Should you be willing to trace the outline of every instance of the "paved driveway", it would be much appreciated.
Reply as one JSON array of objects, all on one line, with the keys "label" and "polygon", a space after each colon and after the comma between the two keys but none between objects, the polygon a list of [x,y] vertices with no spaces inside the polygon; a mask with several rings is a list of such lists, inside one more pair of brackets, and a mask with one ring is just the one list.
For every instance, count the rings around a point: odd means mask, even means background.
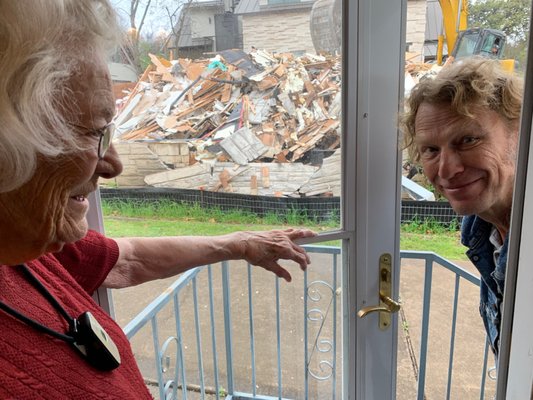
[{"label": "paved driveway", "polygon": [[[403,307],[399,323],[397,400],[411,400],[416,398],[417,377],[420,364],[419,354],[422,307],[422,294],[424,274],[422,261],[404,261],[401,273],[400,294]],[[454,369],[451,399],[479,399],[484,338],[484,332],[478,312],[478,288],[464,281],[461,285],[454,359]],[[303,389],[305,376],[303,334],[303,279],[296,267],[290,266],[294,281],[289,284],[280,281],[280,331],[283,342],[280,357],[283,373],[281,378],[284,398],[305,399]],[[426,385],[426,399],[445,399],[448,371],[453,294],[455,279],[450,272],[434,267],[432,289]],[[276,321],[275,297],[276,291],[274,276],[255,267],[252,282],[255,339],[256,393],[278,396]],[[252,385],[250,327],[248,316],[248,292],[247,269],[243,263],[233,262],[230,267],[231,275],[233,362],[235,381],[238,390],[249,392],[253,390]],[[117,322],[123,326],[169,285],[175,279],[167,279],[113,292]],[[212,340],[210,321],[207,273],[199,275],[197,283],[203,362],[206,385],[214,389]],[[182,327],[184,334],[186,373],[191,382],[199,383],[199,366],[194,333],[193,288],[190,284],[180,298]],[[215,334],[220,372],[219,386],[227,388],[223,311],[221,301],[220,272],[214,267],[213,280],[215,300]],[[148,325],[132,341],[132,346],[145,378],[155,380],[152,334]],[[331,282],[331,257],[314,254],[308,280]],[[315,306],[328,314],[319,338],[332,338],[332,323],[331,293],[324,287],[317,289],[323,297]],[[330,400],[332,396],[332,380],[310,379],[310,398]],[[172,309],[165,308],[158,319],[158,328],[163,339],[174,334],[175,324]],[[320,361],[333,361],[331,355],[314,352],[310,366],[317,375],[328,376],[328,369],[320,369]],[[308,344],[311,349],[319,326],[310,324]],[[337,341],[341,343],[341,309],[339,305],[337,312]],[[342,360],[339,347],[336,359],[339,373]],[[488,381],[487,394],[494,392],[494,382]],[[335,385],[340,394],[341,380],[339,376]],[[460,263],[467,269],[473,269],[469,263]],[[190,398],[194,399],[199,393],[191,392]],[[169,364],[171,371],[174,364],[172,359]],[[169,353],[174,352],[171,344]]]}]

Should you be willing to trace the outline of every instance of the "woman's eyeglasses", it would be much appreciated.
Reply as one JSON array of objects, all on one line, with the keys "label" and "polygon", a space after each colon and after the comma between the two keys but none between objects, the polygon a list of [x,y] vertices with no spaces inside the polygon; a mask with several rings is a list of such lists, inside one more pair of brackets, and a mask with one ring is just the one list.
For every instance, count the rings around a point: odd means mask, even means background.
[{"label": "woman's eyeglasses", "polygon": [[68,123],[73,127],[87,132],[99,136],[98,148],[97,152],[99,159],[103,159],[105,155],[111,144],[112,139],[115,131],[115,126],[114,122],[110,122],[105,126],[101,128],[97,129],[89,129],[83,126]]}]

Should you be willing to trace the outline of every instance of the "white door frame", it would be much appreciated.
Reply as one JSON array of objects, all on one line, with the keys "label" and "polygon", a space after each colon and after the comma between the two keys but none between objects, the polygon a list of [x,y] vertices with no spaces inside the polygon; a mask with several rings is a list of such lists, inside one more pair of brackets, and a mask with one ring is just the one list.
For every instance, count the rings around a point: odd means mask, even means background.
[{"label": "white door frame", "polygon": [[[89,211],[87,215],[87,219],[89,228],[103,234],[105,233],[104,228],[103,217],[101,207],[100,194],[100,190],[98,189],[89,195],[88,198],[90,205]],[[100,287],[93,295],[93,299],[114,319],[115,317],[112,298],[112,290]]]},{"label": "white door frame", "polygon": [[394,269],[394,283],[393,298],[398,298],[400,256],[399,251],[400,198],[401,187],[400,180],[401,152],[398,139],[397,117],[403,95],[406,16],[407,0],[349,0],[344,2],[343,69],[343,123],[344,127],[343,158],[344,165],[343,228],[352,233],[355,240],[347,243],[345,254],[348,258],[349,300],[349,332],[350,370],[349,375],[345,375],[350,399],[361,400],[378,400],[395,399],[396,393],[397,315],[393,316],[392,326],[384,332],[379,329],[377,312],[357,321],[355,314],[361,307],[379,304],[378,287],[378,260],[383,253],[391,253]]},{"label": "white door frame", "polygon": [[528,47],[528,53],[524,97],[518,155],[509,244],[509,249],[504,298],[497,386],[497,399],[532,399],[533,375],[533,316],[532,312],[533,296],[533,245],[533,176],[533,144],[531,140],[533,121],[533,44],[530,36]]}]

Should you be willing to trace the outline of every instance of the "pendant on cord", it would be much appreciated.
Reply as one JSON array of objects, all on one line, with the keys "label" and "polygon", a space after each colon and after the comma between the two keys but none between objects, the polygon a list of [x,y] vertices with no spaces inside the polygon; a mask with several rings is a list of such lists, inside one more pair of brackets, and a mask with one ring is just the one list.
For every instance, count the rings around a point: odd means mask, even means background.
[{"label": "pendant on cord", "polygon": [[73,336],[74,340],[73,345],[78,351],[91,365],[100,370],[107,371],[113,370],[119,366],[121,362],[119,351],[115,343],[91,313],[87,311],[72,321],[69,333]]}]

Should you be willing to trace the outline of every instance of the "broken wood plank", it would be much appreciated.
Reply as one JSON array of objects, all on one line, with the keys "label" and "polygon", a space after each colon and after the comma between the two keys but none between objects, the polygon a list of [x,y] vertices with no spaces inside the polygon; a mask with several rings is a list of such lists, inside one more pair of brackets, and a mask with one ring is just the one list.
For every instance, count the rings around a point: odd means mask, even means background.
[{"label": "broken wood plank", "polygon": [[265,77],[257,83],[257,88],[262,91],[265,91],[273,88],[279,84],[279,80],[274,76],[270,75]]},{"label": "broken wood plank", "polygon": [[280,78],[286,75],[287,71],[287,70],[284,64],[279,64],[277,68],[273,71],[273,75],[274,74],[279,78]]},{"label": "broken wood plank", "polygon": [[252,175],[250,178],[250,194],[255,195],[257,195],[258,191],[257,175]]},{"label": "broken wood plank", "polygon": [[128,98],[126,102],[123,106],[124,110],[129,104],[133,97],[135,97],[139,91],[141,86],[141,82],[145,81],[147,79],[149,72],[151,72],[155,67],[151,64],[147,66],[147,67],[139,79],[137,83]]},{"label": "broken wood plank", "polygon": [[265,188],[269,188],[270,186],[270,172],[269,168],[265,167],[262,167],[261,170],[262,182],[262,186]]},{"label": "broken wood plank", "polygon": [[164,58],[157,56],[153,54],[149,53],[149,56],[152,62],[156,67],[156,71],[159,75],[162,80],[169,82],[173,82],[174,78],[170,72],[170,68],[172,67],[172,63]]},{"label": "broken wood plank", "polygon": [[247,164],[247,163],[256,159],[265,153],[268,149],[248,128],[244,127],[235,132],[229,137],[221,141],[220,145],[230,156],[236,163],[243,165]]},{"label": "broken wood plank", "polygon": [[122,135],[121,139],[124,140],[130,140],[147,137],[146,136],[146,135],[159,129],[159,125],[155,122],[153,122],[141,128],[131,131],[126,134]]}]

